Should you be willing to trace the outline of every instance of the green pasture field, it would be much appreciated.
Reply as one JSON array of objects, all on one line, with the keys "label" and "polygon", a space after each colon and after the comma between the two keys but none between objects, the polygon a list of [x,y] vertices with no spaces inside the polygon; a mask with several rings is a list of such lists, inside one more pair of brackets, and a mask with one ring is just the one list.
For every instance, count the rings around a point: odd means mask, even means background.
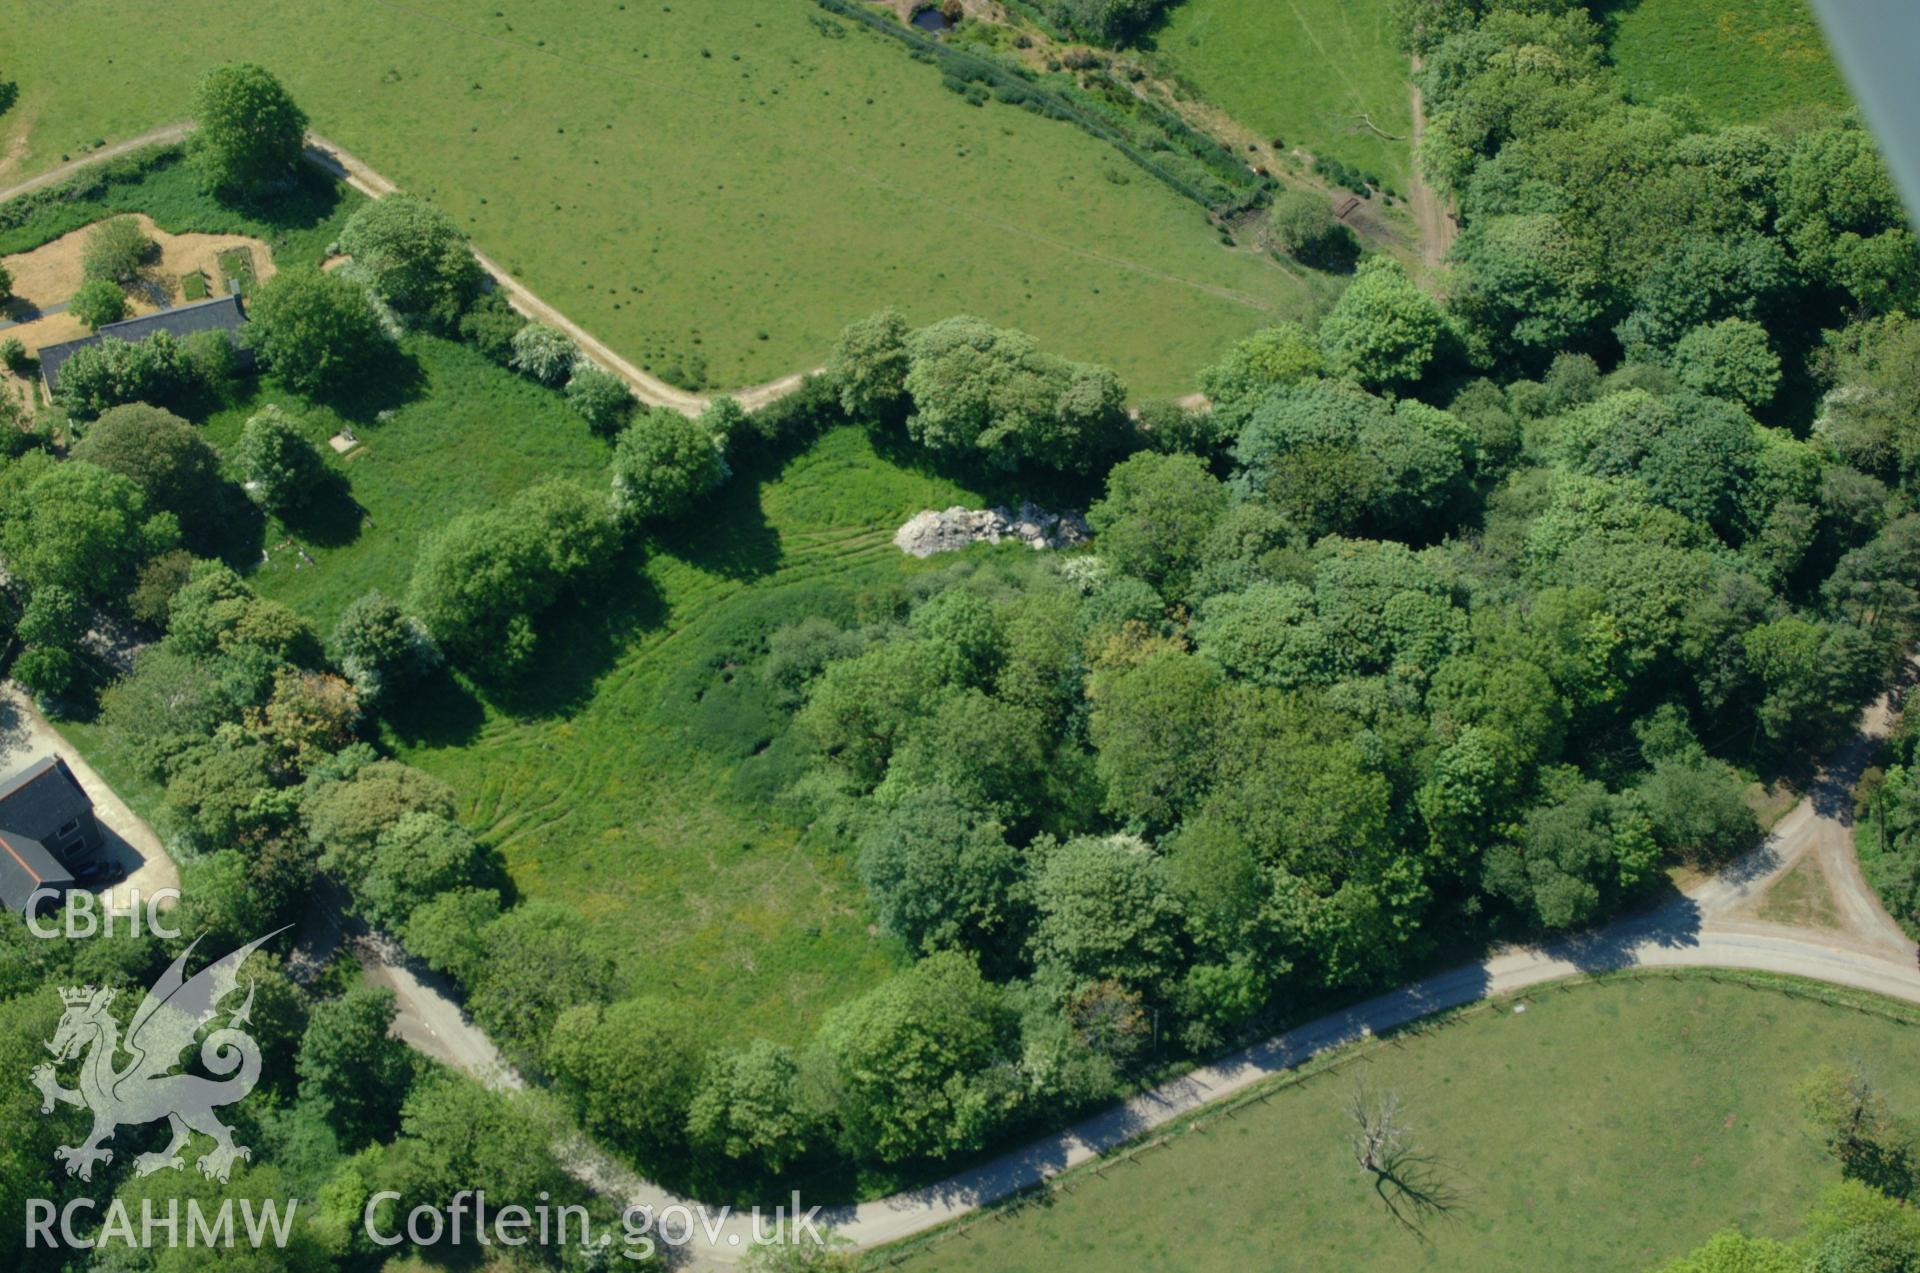
[{"label": "green pasture field", "polygon": [[[1083,1173],[1046,1201],[929,1241],[898,1266],[923,1271],[992,1269],[999,1273],[1102,1273],[1116,1269],[1345,1273],[1349,1270],[1632,1273],[1658,1266],[1728,1225],[1779,1238],[1795,1233],[1802,1212],[1839,1170],[1800,1117],[1793,1087],[1816,1065],[1861,1061],[1902,1113],[1920,1112],[1920,1027],[1766,989],[1707,979],[1621,978],[1534,994],[1521,1014],[1509,1006],[1478,1010],[1424,1032],[1371,1047],[1352,1063],[1319,1073],[1130,1161]],[[1396,1094],[1446,1210],[1403,1225],[1389,1213],[1352,1157],[1348,1108],[1360,1075],[1374,1095]]]},{"label": "green pasture field", "polygon": [[1760,123],[1805,107],[1846,107],[1851,100],[1806,0],[1627,0],[1596,8],[1610,28],[1612,54],[1630,94],[1642,101],[1683,93],[1692,95],[1714,120],[1725,123]]},{"label": "green pasture field", "polygon": [[1190,391],[1195,373],[1234,339],[1278,318],[1305,316],[1338,286],[1294,273],[1253,251],[1223,248],[1202,211],[1078,129],[1006,105],[971,106],[895,44],[800,0],[683,4],[519,0],[498,10],[445,0],[316,0],[293,6],[230,0],[22,0],[10,18],[4,73],[19,84],[19,100],[0,121],[0,185],[52,166],[96,140],[121,138],[188,115],[194,79],[222,59],[256,60],[280,75],[312,117],[313,126],[406,188],[444,205],[491,256],[615,349],[660,373],[704,360],[706,385],[737,388],[819,364],[843,324],[892,303],[922,322],[965,311],[1032,331],[1051,350],[1117,366],[1137,396]]},{"label": "green pasture field", "polygon": [[[1151,39],[1176,73],[1236,119],[1268,136],[1318,155],[1329,155],[1358,170],[1373,173],[1402,195],[1411,171],[1409,66],[1394,37],[1391,0],[1182,0]],[[1364,113],[1382,132],[1403,140],[1386,140],[1357,118]]]}]

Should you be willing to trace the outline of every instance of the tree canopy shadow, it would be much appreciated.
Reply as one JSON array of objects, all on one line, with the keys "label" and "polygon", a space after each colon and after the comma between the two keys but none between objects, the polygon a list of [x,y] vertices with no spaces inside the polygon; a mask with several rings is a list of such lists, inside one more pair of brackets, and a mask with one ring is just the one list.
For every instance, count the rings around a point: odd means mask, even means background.
[{"label": "tree canopy shadow", "polygon": [[[283,230],[307,230],[326,222],[335,215],[344,196],[343,170],[337,174],[302,165],[285,179],[271,184],[256,193],[225,192],[215,195],[215,201],[234,212],[260,222],[266,227]],[[283,241],[278,242],[268,235],[270,246],[277,248],[285,246]]]},{"label": "tree canopy shadow", "polygon": [[1680,892],[1670,881],[1662,880],[1659,889],[1651,893],[1652,905],[1638,916],[1622,920],[1601,929],[1566,936],[1544,943],[1541,950],[1554,957],[1564,959],[1588,975],[1631,967],[1637,963],[1636,950],[1647,943],[1666,949],[1682,949],[1698,945],[1703,916],[1697,903]]},{"label": "tree canopy shadow", "polygon": [[780,567],[783,551],[779,535],[767,519],[762,502],[762,488],[776,478],[782,465],[761,459],[738,470],[685,515],[655,527],[650,536],[651,548],[695,567],[734,580],[752,580],[773,574]]},{"label": "tree canopy shadow", "polygon": [[[0,302],[0,320],[10,324],[29,322],[44,316],[44,312],[30,300],[19,296],[11,296]],[[0,340],[6,339],[5,335],[0,335]]]},{"label": "tree canopy shadow", "polygon": [[344,474],[330,468],[324,470],[307,493],[306,500],[297,508],[280,513],[280,521],[293,534],[317,546],[340,547],[353,542],[361,532],[365,510],[353,496],[350,485]]},{"label": "tree canopy shadow", "polygon": [[260,562],[266,542],[266,516],[237,482],[222,481],[206,513],[184,521],[185,546],[202,556],[217,557],[238,573],[245,574]]},{"label": "tree canopy shadow", "polygon": [[[892,465],[921,476],[956,482],[977,492],[984,506],[1003,506],[1014,510],[1026,501],[1053,511],[1083,511],[1104,492],[1107,464],[1096,465],[1097,472],[1067,472],[1033,466],[1009,468],[932,456],[908,437],[900,426],[873,429],[868,433],[876,454]],[[1111,460],[1116,463],[1126,456],[1116,453]]]},{"label": "tree canopy shadow", "polygon": [[1602,29],[1604,44],[1610,48],[1617,35],[1619,23],[1622,17],[1635,11],[1640,7],[1641,0],[1589,0],[1588,8],[1593,19]]},{"label": "tree canopy shadow", "polygon": [[382,413],[416,401],[426,393],[428,385],[423,369],[413,355],[397,345],[387,344],[375,355],[355,368],[352,374],[337,377],[326,389],[310,394],[292,396],[310,398],[356,424],[370,424]]},{"label": "tree canopy shadow", "polygon": [[485,722],[485,709],[479,697],[444,665],[380,706],[381,731],[409,747],[454,748],[471,742]]}]

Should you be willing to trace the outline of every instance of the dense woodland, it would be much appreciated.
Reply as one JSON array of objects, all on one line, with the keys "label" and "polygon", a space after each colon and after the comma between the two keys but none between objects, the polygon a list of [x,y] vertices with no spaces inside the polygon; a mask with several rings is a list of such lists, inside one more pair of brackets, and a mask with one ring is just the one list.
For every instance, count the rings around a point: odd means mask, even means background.
[{"label": "dense woodland", "polygon": [[[1324,322],[1261,330],[1198,373],[1209,409],[1128,401],[1112,371],[1055,357],[1028,335],[962,316],[917,329],[888,312],[849,327],[820,378],[752,416],[723,398],[698,419],[639,407],[565,340],[486,294],[457,227],[417,198],[368,203],[343,232],[347,270],[285,269],[258,290],[247,340],[273,376],[314,393],[349,393],[405,327],[451,334],[566,397],[615,443],[604,485],[540,481],[500,508],[453,520],[421,546],[406,596],[367,595],[326,635],[218,560],[222,508],[297,509],[331,480],[313,449],[270,411],[247,423],[235,487],[187,417],[235,371],[219,349],[104,343],[62,375],[60,427],[10,431],[0,501],[14,675],[55,704],[87,696],[79,641],[98,610],[160,636],[97,708],[161,799],[161,829],[186,869],[185,928],[222,950],[307,913],[317,882],[464,988],[472,1015],[599,1140],[663,1179],[748,1196],[794,1174],[923,1169],[1058,1123],[1170,1065],[1484,947],[1588,926],[1657,893],[1673,863],[1723,863],[1755,841],[1748,782],[1801,772],[1895,673],[1920,623],[1920,324],[1920,255],[1869,134],[1850,116],[1712,130],[1684,105],[1625,101],[1586,8],[1560,0],[1509,5],[1417,0],[1404,8],[1433,122],[1420,161],[1459,202],[1464,228],[1441,301],[1386,259],[1365,259]],[[763,632],[749,663],[790,715],[805,751],[771,807],[856,860],[875,921],[916,957],[890,981],[831,1012],[807,1042],[715,1048],[695,1006],[623,986],[555,903],[519,900],[497,857],[460,825],[446,785],[379,753],[370,722],[443,663],[482,689],[506,688],[538,658],[543,614],[638,554],[647,529],[685,515],[746,456],[792,448],[850,421],[917,464],[1090,493],[1091,551],[974,553],[843,615],[813,615]],[[329,1137],[351,1155],[313,1188],[346,1216],[380,1183],[429,1199],[445,1179],[519,1198],[560,1185],[536,1142],[553,1110],[414,1067],[386,1041],[383,1000],[278,980],[271,1022],[301,1062],[263,1137],[285,1147]],[[46,980],[143,984],[166,952],[131,940],[52,951],[0,924],[0,1037],[25,1050],[52,1029]],[[0,1204],[39,1187],[60,1127],[11,1091]],[[204,126],[192,156],[216,187],[256,191],[294,160]],[[1889,853],[1920,855],[1906,754],[1883,785]],[[227,93],[262,95],[297,134],[298,110],[246,71],[210,81],[202,119],[217,120]],[[338,1233],[316,1235],[312,1268],[370,1255]],[[511,1124],[478,1163],[461,1121]]]}]

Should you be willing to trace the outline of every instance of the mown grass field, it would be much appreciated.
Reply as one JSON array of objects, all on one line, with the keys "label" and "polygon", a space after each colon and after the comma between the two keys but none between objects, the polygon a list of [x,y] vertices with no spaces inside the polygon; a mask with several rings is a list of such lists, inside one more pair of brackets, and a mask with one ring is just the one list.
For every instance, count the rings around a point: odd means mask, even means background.
[{"label": "mown grass field", "polygon": [[1411,168],[1409,142],[1383,139],[1357,118],[1365,113],[1382,132],[1405,139],[1411,128],[1407,57],[1396,45],[1388,0],[1182,0],[1152,39],[1172,67],[1211,101],[1248,126],[1317,155],[1330,155],[1361,171],[1374,173],[1403,195]]},{"label": "mown grass field", "polygon": [[399,183],[446,206],[489,254],[618,351],[664,375],[704,358],[707,384],[737,388],[818,364],[843,324],[892,303],[922,322],[965,311],[1033,331],[1050,349],[1116,365],[1139,395],[1190,391],[1195,373],[1232,340],[1266,322],[1311,310],[1335,284],[1300,278],[1254,252],[1221,247],[1202,212],[1078,129],[1006,106],[971,107],[895,44],[799,0],[669,5],[523,0],[496,10],[442,0],[314,0],[297,6],[185,0],[160,8],[135,0],[23,0],[10,15],[4,73],[19,84],[19,101],[0,120],[0,185],[54,165],[85,147],[188,116],[194,79],[219,60],[254,59],[281,75],[320,130]]},{"label": "mown grass field", "polygon": [[1594,6],[1611,29],[1611,51],[1629,92],[1640,101],[1681,93],[1691,94],[1716,122],[1761,122],[1804,107],[1845,107],[1851,100],[1806,0],[1624,0],[1611,6]]},{"label": "mown grass field", "polygon": [[[1371,1050],[1364,1061],[1316,1075],[1101,1175],[1082,1174],[1049,1201],[922,1246],[899,1266],[924,1271],[993,1269],[998,1273],[1103,1273],[1112,1269],[1316,1271],[1407,1269],[1527,1273],[1542,1269],[1630,1273],[1657,1266],[1731,1223],[1754,1233],[1787,1236],[1836,1167],[1800,1120],[1793,1086],[1818,1063],[1862,1061],[1899,1110],[1920,1112],[1920,1027],[1730,982],[1621,979],[1537,994],[1523,1012],[1484,1010]],[[1397,1093],[1436,1181],[1455,1198],[1450,1212],[1409,1228],[1389,1215],[1352,1158],[1347,1110],[1359,1072],[1374,1093]]]}]

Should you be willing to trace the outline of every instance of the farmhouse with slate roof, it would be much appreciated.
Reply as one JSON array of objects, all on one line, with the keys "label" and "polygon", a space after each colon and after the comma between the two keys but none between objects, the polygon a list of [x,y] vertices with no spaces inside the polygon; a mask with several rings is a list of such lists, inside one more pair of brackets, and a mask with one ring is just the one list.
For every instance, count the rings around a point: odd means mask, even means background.
[{"label": "farmhouse with slate roof", "polygon": [[[59,369],[75,352],[111,337],[130,343],[139,343],[157,332],[164,331],[179,339],[205,331],[225,331],[230,337],[246,324],[246,316],[239,295],[226,295],[103,325],[94,335],[41,348],[37,354],[42,375],[49,393],[57,389]],[[251,363],[252,351],[236,344],[236,352],[243,366]]]},{"label": "farmhouse with slate roof", "polygon": [[0,900],[16,914],[24,914],[33,894],[43,888],[63,893],[75,883],[72,869],[99,854],[104,840],[90,799],[63,759],[51,756],[0,782]]}]

